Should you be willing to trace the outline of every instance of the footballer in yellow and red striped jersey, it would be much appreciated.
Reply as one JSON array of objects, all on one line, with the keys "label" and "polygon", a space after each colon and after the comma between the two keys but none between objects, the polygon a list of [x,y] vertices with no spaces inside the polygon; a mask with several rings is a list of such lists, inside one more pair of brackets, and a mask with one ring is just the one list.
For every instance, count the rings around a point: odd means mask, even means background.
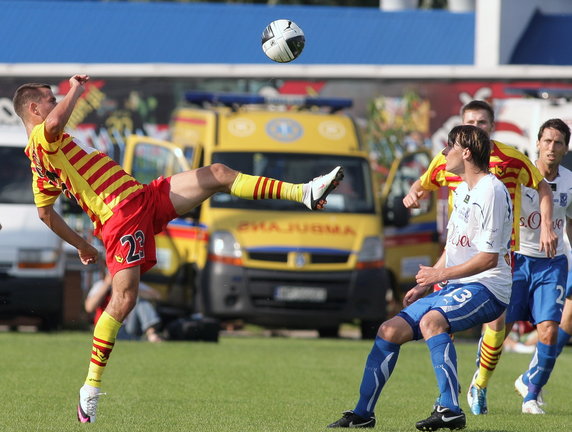
[{"label": "footballer in yellow and red striped jersey", "polygon": [[[509,192],[514,208],[514,219],[511,246],[514,248],[519,246],[519,224],[521,194],[521,185],[538,190],[539,184],[544,178],[528,158],[514,147],[492,140],[492,150],[490,156],[490,171],[503,182]],[[440,152],[431,162],[430,166],[420,180],[423,188],[429,190],[435,190],[442,186],[447,186],[450,190],[454,190],[462,180],[457,176],[445,170],[445,156]],[[451,202],[451,194],[448,201]]]}]

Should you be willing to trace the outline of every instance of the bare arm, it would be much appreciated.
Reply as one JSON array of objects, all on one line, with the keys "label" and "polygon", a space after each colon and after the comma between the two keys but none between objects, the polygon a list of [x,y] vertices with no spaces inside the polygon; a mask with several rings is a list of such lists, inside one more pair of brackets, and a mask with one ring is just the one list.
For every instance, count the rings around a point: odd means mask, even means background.
[{"label": "bare arm", "polygon": [[48,115],[45,120],[45,137],[48,142],[54,142],[63,131],[68,122],[70,117],[77,102],[84,90],[84,85],[90,78],[86,75],[74,75],[69,81],[70,85],[70,89],[66,95],[55,107]]},{"label": "bare arm", "polygon": [[425,286],[448,280],[471,276],[480,273],[496,266],[498,262],[498,253],[479,252],[467,261],[461,264],[449,267],[435,268],[437,267],[420,266],[420,269],[416,276],[416,280],[419,285]]},{"label": "bare arm", "polygon": [[153,301],[161,300],[161,293],[152,287],[142,282],[140,282],[139,287],[139,296],[144,299],[146,300]]},{"label": "bare arm", "polygon": [[552,221],[553,211],[553,195],[549,184],[544,180],[542,180],[539,185],[538,190],[540,206],[541,220],[541,227],[539,251],[544,251],[548,257],[554,257],[556,253],[556,249],[558,241],[557,235],[555,234]]},{"label": "bare arm", "polygon": [[[430,289],[432,285],[424,285],[418,284],[411,289],[404,295],[403,302],[403,306],[405,307],[411,304],[426,294],[426,292]],[[445,268],[446,256],[445,252],[444,250],[441,256],[432,268],[436,269]]]},{"label": "bare arm", "polygon": [[403,202],[406,208],[419,208],[419,199],[425,198],[430,192],[422,187],[419,178],[411,186],[408,194],[404,197]]},{"label": "bare arm", "polygon": [[435,264],[434,263],[433,268],[444,268],[446,263],[446,250],[444,249],[442,254]]},{"label": "bare arm", "polygon": [[52,205],[38,208],[38,214],[41,220],[56,234],[65,241],[77,249],[81,262],[86,265],[88,264],[97,262],[98,256],[98,251],[67,224],[64,220],[55,210]]}]

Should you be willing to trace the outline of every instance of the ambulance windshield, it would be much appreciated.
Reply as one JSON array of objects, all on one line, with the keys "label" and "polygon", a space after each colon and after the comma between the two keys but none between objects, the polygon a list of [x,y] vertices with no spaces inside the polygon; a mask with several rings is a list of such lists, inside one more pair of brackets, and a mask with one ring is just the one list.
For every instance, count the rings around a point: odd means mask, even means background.
[{"label": "ambulance windshield", "polygon": [[[341,184],[327,197],[327,212],[352,213],[374,213],[375,209],[371,178],[367,160],[357,157],[338,156],[327,154],[273,153],[271,152],[218,152],[213,154],[213,162],[223,163],[243,173],[267,177],[293,183],[304,183],[315,177],[329,172],[338,165],[343,166],[345,177]],[[211,207],[216,208],[233,208],[238,209],[261,210],[304,211],[304,207],[297,203],[283,200],[242,200],[227,194],[218,193],[211,198]]]}]

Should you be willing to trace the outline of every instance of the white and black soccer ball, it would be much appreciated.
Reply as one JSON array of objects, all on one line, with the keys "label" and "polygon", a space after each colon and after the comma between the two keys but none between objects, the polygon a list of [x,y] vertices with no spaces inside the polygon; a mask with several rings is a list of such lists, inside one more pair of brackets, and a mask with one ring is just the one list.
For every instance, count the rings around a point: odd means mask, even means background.
[{"label": "white and black soccer ball", "polygon": [[297,58],[301,53],[305,45],[305,37],[302,29],[291,20],[280,19],[272,22],[265,28],[262,34],[262,50],[271,60],[282,63],[289,62]]}]

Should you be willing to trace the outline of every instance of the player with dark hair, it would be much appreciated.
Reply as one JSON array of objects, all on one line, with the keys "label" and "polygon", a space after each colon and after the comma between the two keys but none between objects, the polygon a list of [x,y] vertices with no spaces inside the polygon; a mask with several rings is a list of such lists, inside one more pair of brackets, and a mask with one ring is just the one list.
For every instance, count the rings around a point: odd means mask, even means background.
[{"label": "player with dark hair", "polygon": [[536,164],[541,173],[551,186],[554,197],[553,225],[559,241],[555,257],[548,258],[538,250],[540,234],[539,230],[538,193],[531,188],[523,188],[523,194],[520,224],[520,248],[514,253],[515,267],[513,279],[513,292],[506,316],[507,325],[511,325],[516,321],[527,320],[536,326],[539,339],[529,369],[516,380],[515,388],[523,397],[522,412],[529,414],[544,414],[540,392],[547,382],[555,364],[559,349],[558,338],[563,338],[563,330],[559,330],[566,294],[566,285],[568,273],[568,264],[564,241],[565,227],[572,223],[572,172],[559,165],[567,152],[571,133],[569,126],[560,119],[550,119],[542,124],[539,130],[537,143],[538,157]]},{"label": "player with dark hair", "polygon": [[[509,246],[511,237],[512,211],[509,193],[502,183],[488,171],[490,147],[488,135],[478,127],[466,125],[453,128],[449,134],[447,147],[443,151],[447,171],[461,177],[462,181],[454,191],[453,210],[448,225],[447,239],[444,253],[433,267],[421,266],[416,278],[417,285],[406,293],[403,302],[405,308],[396,316],[381,324],[365,366],[358,403],[353,410],[344,412],[343,417],[328,427],[374,427],[376,422],[374,411],[378,399],[396,364],[401,345],[412,340],[425,339],[429,349],[440,392],[439,403],[428,418],[415,423],[418,430],[435,430],[440,428],[459,429],[466,427],[466,418],[459,403],[456,352],[450,334],[493,320],[503,313],[510,299],[511,277]],[[448,280],[444,289],[422,297],[433,284]]]},{"label": "player with dark hair", "polygon": [[53,204],[61,193],[74,198],[92,220],[96,235],[102,240],[106,250],[106,265],[113,277],[111,300],[95,326],[91,358],[87,378],[80,392],[77,414],[80,422],[94,422],[100,393],[101,377],[113,347],[122,322],[136,304],[140,275],[156,264],[154,235],[162,231],[169,221],[186,213],[217,192],[225,192],[244,199],[284,199],[302,203],[312,210],[322,209],[330,192],[343,178],[342,167],[336,167],[330,173],[303,184],[296,184],[240,173],[222,164],[216,164],[177,174],[167,178],[160,177],[147,185],[140,184],[107,155],[82,145],[64,129],[89,79],[88,75],[74,75],[69,79],[70,89],[58,104],[49,84],[26,83],[16,90],[13,100],[15,111],[24,123],[29,139],[25,152],[31,161],[33,176],[33,191],[40,218],[59,236],[77,249],[82,263],[87,264],[98,261],[98,251],[72,229],[54,209]]},{"label": "player with dark hair", "polygon": [[[491,153],[489,167],[491,172],[504,183],[512,199],[514,215],[514,222],[512,236],[512,250],[518,249],[520,232],[519,226],[521,202],[521,185],[538,190],[541,219],[539,244],[538,249],[548,257],[553,257],[556,251],[557,237],[551,224],[553,207],[551,188],[538,170],[527,157],[515,148],[490,139]],[[484,332],[478,345],[477,362],[477,369],[468,390],[467,397],[472,413],[476,415],[487,413],[487,386],[500,358],[505,337],[510,332],[505,323],[505,314],[485,325]],[[447,172],[443,155],[439,154],[431,162],[425,174],[412,185],[408,194],[403,200],[405,207],[414,208],[419,206],[419,201],[428,191],[435,190],[442,186],[446,186],[453,192],[461,180],[457,175]],[[462,107],[461,114],[463,124],[469,124],[480,128],[490,135],[494,129],[494,112],[486,101],[474,100]],[[451,193],[448,200],[451,202]]]}]

